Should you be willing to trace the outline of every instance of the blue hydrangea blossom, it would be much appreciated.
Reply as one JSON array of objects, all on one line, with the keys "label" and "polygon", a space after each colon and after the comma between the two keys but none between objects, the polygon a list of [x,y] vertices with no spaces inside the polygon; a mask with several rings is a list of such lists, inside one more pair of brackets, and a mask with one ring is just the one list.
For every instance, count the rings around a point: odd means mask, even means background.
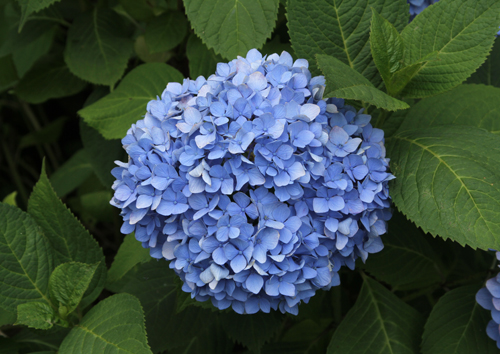
[{"label": "blue hydrangea blossom", "polygon": [[[500,350],[500,274],[496,274],[498,275],[486,281],[486,287],[480,289],[476,295],[476,300],[478,304],[487,310],[491,311],[492,318],[489,322],[486,329],[487,335],[497,343],[497,346]],[[496,252],[496,256],[499,261],[500,259],[500,252]]]},{"label": "blue hydrangea blossom", "polygon": [[327,289],[340,283],[338,272],[343,265],[353,269],[357,257],[365,261],[370,253],[378,252],[384,247],[379,235],[386,233],[386,222],[391,217],[388,183],[393,177],[388,171],[389,160],[385,156],[383,131],[370,126],[371,117],[335,98],[323,99],[325,79],[321,76],[311,77],[306,59],[293,60],[287,52],[265,56],[255,49],[228,63],[219,63],[215,74],[206,79],[200,76],[195,80],[185,79],[183,83],[169,83],[160,97],[148,103],[146,116],[131,126],[122,142],[129,158],[126,163],[118,162],[112,173],[116,179],[111,204],[122,209],[123,224],[121,231],[126,234],[134,232],[136,237],[154,258],[167,260],[183,282],[183,290],[199,301],[209,300],[220,309],[231,307],[238,313],[268,312],[272,309],[297,314],[300,302],[307,303],[318,289]]}]

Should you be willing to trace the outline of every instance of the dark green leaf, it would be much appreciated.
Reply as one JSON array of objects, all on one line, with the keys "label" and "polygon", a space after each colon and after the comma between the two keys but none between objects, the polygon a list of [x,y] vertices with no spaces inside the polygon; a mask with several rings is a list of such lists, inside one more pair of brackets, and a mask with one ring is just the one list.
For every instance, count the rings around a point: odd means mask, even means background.
[{"label": "dark green leaf", "polygon": [[25,325],[32,328],[39,329],[48,329],[52,327],[58,321],[57,316],[54,310],[51,306],[44,302],[31,302],[27,303],[18,305],[17,310],[17,320],[16,324],[21,325]]},{"label": "dark green leaf", "polygon": [[50,99],[64,97],[73,95],[81,91],[87,84],[71,73],[63,61],[57,61],[49,58],[39,62],[30,70],[26,74],[20,81],[15,90],[16,94],[23,100],[35,104],[44,102]]},{"label": "dark green leaf", "polygon": [[263,55],[270,55],[276,53],[280,55],[283,51],[285,51],[289,53],[293,57],[295,57],[295,54],[292,48],[290,43],[282,43],[280,40],[280,36],[276,34],[273,39],[265,43],[261,50],[260,50]]},{"label": "dark green leaf", "polygon": [[496,0],[466,0],[462,1],[448,0],[442,0],[433,5],[432,10],[425,11],[414,19],[403,31],[402,35],[405,45],[405,56],[406,64],[412,64],[420,61],[426,56],[433,52],[437,52],[438,59],[426,62],[402,92],[402,96],[417,98],[428,97],[451,89],[466,80],[485,60],[492,46],[498,27],[498,14],[500,10],[500,2]]},{"label": "dark green leaf", "polygon": [[146,332],[144,324],[144,314],[139,301],[133,296],[126,294],[118,294],[110,297],[100,302],[87,313],[79,325],[75,326],[61,344],[59,351],[60,354],[98,354],[111,352],[118,354],[126,353],[143,354],[152,354],[147,342]]},{"label": "dark green leaf", "polygon": [[118,0],[128,14],[137,20],[142,21],[146,21],[150,19],[154,16],[154,11],[151,5],[152,2],[148,0]]},{"label": "dark green leaf", "polygon": [[382,354],[404,353],[413,354],[419,353],[419,345],[424,322],[420,314],[381,285],[372,279],[365,277],[361,291],[355,305],[348,313],[334,333],[327,352],[329,354],[349,354],[362,353],[369,354],[373,353]]},{"label": "dark green leaf", "polygon": [[55,268],[50,277],[49,282],[49,291],[54,304],[59,304],[59,314],[63,319],[69,314],[74,311],[79,304],[93,277],[98,266],[98,263],[92,265],[76,262],[71,262],[67,263],[64,263]]},{"label": "dark green leaf", "polygon": [[78,112],[90,126],[96,129],[107,139],[120,139],[124,137],[130,126],[138,120],[145,114],[147,103],[161,94],[169,82],[181,82],[183,78],[182,74],[172,67],[165,64],[155,63],[139,65],[124,78],[115,91],[91,105],[86,107]]},{"label": "dark green leaf", "polygon": [[189,67],[190,77],[195,80],[199,76],[203,76],[206,78],[215,73],[217,63],[223,62],[223,58],[219,55],[216,55],[212,49],[208,49],[202,42],[195,34],[191,34],[188,40],[187,45],[186,52],[188,59],[189,63]]},{"label": "dark green leaf", "polygon": [[404,66],[404,46],[403,41],[397,29],[392,24],[379,14],[372,8],[372,15],[370,39],[370,46],[373,59],[389,91],[390,88],[389,84],[394,73]]},{"label": "dark green leaf", "polygon": [[335,97],[354,100],[358,100],[387,110],[393,110],[405,109],[409,107],[405,102],[396,99],[377,89],[363,76],[336,58],[326,55],[317,55],[317,64],[325,76],[326,80],[326,91],[323,97]]},{"label": "dark green leaf", "polygon": [[139,298],[144,309],[150,346],[154,352],[158,352],[187,345],[192,339],[210,326],[214,318],[210,311],[193,306],[189,307],[181,313],[176,313],[177,306],[176,301],[178,289],[176,285],[177,275],[169,267],[167,262],[163,260],[152,260],[147,263],[141,264],[134,275],[121,291],[131,294]]},{"label": "dark green leaf", "polygon": [[279,4],[279,0],[229,0],[225,1],[211,0],[184,0],[186,13],[196,34],[212,49],[217,53],[230,60],[235,59],[237,55],[246,56],[249,49],[261,47],[270,36],[276,22]]},{"label": "dark green leaf", "polygon": [[33,65],[40,58],[48,53],[52,45],[52,43],[56,34],[56,27],[53,27],[48,30],[44,32],[37,38],[32,42],[18,49],[15,49],[12,54],[13,58],[16,68],[19,77],[23,77],[26,73]]},{"label": "dark green leaf", "polygon": [[122,77],[127,66],[128,60],[132,52],[132,42],[126,35],[122,18],[110,9],[102,8],[96,9],[91,13],[84,13],[77,17],[69,29],[65,51],[65,60],[71,72],[82,79],[96,84],[113,85]]},{"label": "dark green leaf", "polygon": [[482,85],[461,85],[456,88],[448,92],[422,100],[409,110],[405,119],[399,129],[400,131],[422,127],[426,127],[444,125],[462,125],[473,126],[485,129],[492,133],[500,135],[500,88]]},{"label": "dark green leaf", "polygon": [[298,57],[307,59],[310,64],[310,68],[313,74],[319,74],[315,58],[316,54],[327,54],[338,59],[360,73],[377,87],[382,82],[371,57],[369,41],[369,29],[372,16],[371,7],[392,24],[400,32],[408,22],[409,16],[409,7],[406,0],[337,0],[333,1],[325,0],[289,0],[287,10],[288,24],[292,45]]},{"label": "dark green leaf", "polygon": [[259,352],[265,342],[269,341],[274,336],[281,326],[283,317],[275,312],[268,313],[268,314],[260,312],[255,314],[242,316],[233,311],[222,313],[219,315],[222,327],[230,337],[247,347],[253,352]]},{"label": "dark green leaf", "polygon": [[422,344],[422,353],[425,354],[462,354],[479,353],[483,354],[494,353],[498,353],[498,349],[495,344],[486,334],[486,327],[491,317],[488,311],[481,308],[475,300],[475,295],[478,290],[478,286],[468,286],[455,289],[442,296],[434,307],[425,325]]},{"label": "dark green leaf", "polygon": [[106,280],[106,268],[102,251],[97,243],[88,232],[65,206],[56,195],[43,168],[39,181],[35,186],[28,203],[28,211],[40,226],[54,248],[59,264],[69,262],[80,262],[90,264],[100,262],[90,285],[82,301],[81,307],[84,308],[95,300],[103,288]]},{"label": "dark green leaf", "polygon": [[87,151],[80,149],[72,156],[58,169],[55,172],[50,178],[50,182],[54,189],[58,197],[62,198],[63,197],[81,185],[92,173],[92,168],[88,158]]},{"label": "dark green leaf", "polygon": [[151,53],[151,51],[147,44],[143,35],[137,37],[134,44],[134,48],[135,52],[140,59],[146,63],[154,63],[152,62],[160,63],[164,63],[168,61],[172,57],[174,53],[169,51],[162,52],[156,53]]},{"label": "dark green leaf", "polygon": [[81,119],[80,122],[80,134],[87,157],[96,175],[106,188],[111,186],[115,178],[111,174],[111,170],[116,166],[114,162],[116,160],[124,160],[125,153],[122,147],[120,140],[107,140],[96,130],[91,127]]},{"label": "dark green leaf", "polygon": [[149,262],[151,259],[148,249],[143,248],[141,243],[135,239],[134,233],[125,236],[123,242],[120,246],[108,273],[108,283],[110,284],[115,282],[120,279],[135,266],[142,263]]},{"label": "dark green leaf", "polygon": [[182,42],[187,33],[188,27],[188,21],[183,13],[176,11],[170,11],[155,18],[147,25],[145,33],[145,40],[151,54],[152,53],[164,52],[174,48]]},{"label": "dark green leaf", "polygon": [[487,59],[483,64],[467,81],[467,83],[480,84],[490,85],[500,87],[500,66],[497,64],[500,63],[500,40],[496,39],[491,52]]},{"label": "dark green leaf", "polygon": [[4,309],[0,307],[0,327],[6,325],[10,325],[15,323],[17,317],[15,312],[11,312]]},{"label": "dark green leaf", "polygon": [[18,78],[15,68],[13,60],[11,55],[0,58],[0,92],[11,87],[15,83],[17,82]]},{"label": "dark green leaf", "polygon": [[392,199],[399,210],[426,232],[456,241],[462,245],[485,249],[491,248],[500,249],[500,225],[499,221],[500,205],[500,137],[478,128],[467,126],[453,126],[447,125],[406,131],[400,131],[387,140],[387,155],[391,157],[391,169],[397,178],[390,185]]},{"label": "dark green leaf", "polygon": [[17,208],[0,202],[0,257],[3,265],[0,269],[0,306],[9,311],[15,312],[18,305],[32,301],[45,301],[50,304],[48,294],[48,279],[54,267],[53,252],[49,242],[31,216]]},{"label": "dark green leaf", "polygon": [[38,130],[23,136],[19,143],[19,148],[23,148],[39,144],[50,143],[55,143],[60,137],[63,130],[64,126],[67,121],[67,117],[61,117],[49,123],[45,126]]},{"label": "dark green leaf", "polygon": [[433,284],[437,284],[442,281],[444,276],[440,260],[433,250],[430,244],[427,242],[425,234],[401,214],[396,212],[393,216],[389,223],[388,234],[383,235],[384,251],[370,256],[366,262],[364,269],[378,279],[389,284],[396,290],[404,290],[419,289]]},{"label": "dark green leaf", "polygon": [[29,15],[34,12],[37,12],[51,5],[56,2],[61,0],[17,0],[21,7],[22,14],[19,25],[19,31],[20,33]]}]

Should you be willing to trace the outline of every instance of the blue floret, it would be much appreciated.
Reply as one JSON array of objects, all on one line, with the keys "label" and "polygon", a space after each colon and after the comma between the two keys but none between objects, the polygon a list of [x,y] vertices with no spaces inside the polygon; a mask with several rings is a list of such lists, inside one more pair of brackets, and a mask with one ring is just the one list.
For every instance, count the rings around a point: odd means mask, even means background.
[{"label": "blue floret", "polygon": [[384,133],[370,125],[371,117],[335,98],[322,99],[325,81],[322,76],[311,77],[306,59],[293,60],[287,52],[264,57],[254,48],[244,57],[218,64],[216,73],[208,78],[185,79],[183,83],[169,83],[162,95],[148,104],[145,116],[131,127],[121,142],[129,157],[127,163],[119,162],[112,172],[116,179],[113,186],[115,192],[111,204],[121,209],[123,220],[122,233],[133,233],[154,258],[165,258],[183,281],[183,290],[199,301],[209,300],[220,309],[231,307],[238,313],[268,312],[272,309],[297,314],[300,302],[308,302],[318,289],[327,289],[340,283],[338,272],[343,265],[353,269],[357,257],[365,261],[370,253],[378,252],[384,247],[379,235],[386,233],[386,224],[391,216],[388,183],[393,177],[389,172],[389,161],[385,156]]}]

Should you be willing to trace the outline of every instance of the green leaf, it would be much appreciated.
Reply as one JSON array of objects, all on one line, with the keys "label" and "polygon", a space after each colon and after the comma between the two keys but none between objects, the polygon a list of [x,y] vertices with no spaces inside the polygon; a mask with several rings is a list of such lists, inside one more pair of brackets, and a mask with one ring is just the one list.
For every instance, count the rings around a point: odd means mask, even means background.
[{"label": "green leaf", "polygon": [[13,60],[11,55],[0,58],[0,92],[11,87],[13,85],[18,81],[18,76],[17,76]]},{"label": "green leaf", "polygon": [[151,259],[148,249],[143,248],[141,243],[135,239],[134,234],[127,234],[124,239],[123,242],[120,246],[108,273],[108,283],[114,283],[120,279],[135,266],[142,263],[149,262]]},{"label": "green leaf", "polygon": [[444,275],[442,269],[441,261],[427,240],[425,234],[401,214],[396,212],[389,222],[388,233],[383,236],[384,251],[370,256],[363,267],[366,271],[375,276],[379,280],[391,285],[396,290],[405,290],[420,289],[433,284],[439,284],[443,279]]},{"label": "green leaf", "polygon": [[51,328],[54,324],[58,322],[57,316],[54,310],[51,306],[44,302],[31,302],[27,303],[18,305],[17,312],[17,320],[16,325],[25,325],[32,328],[45,330]]},{"label": "green leaf", "polygon": [[73,95],[79,92],[85,88],[86,83],[71,73],[68,68],[62,60],[54,60],[52,57],[36,63],[33,68],[29,70],[26,74],[20,81],[15,90],[16,94],[24,101],[35,104],[41,103],[53,98],[59,98]]},{"label": "green leaf", "polygon": [[229,0],[225,1],[211,0],[183,0],[188,18],[195,32],[210,49],[214,49],[215,53],[220,54],[227,59],[232,60],[238,55],[246,56],[249,49],[261,47],[271,35],[277,18],[279,4],[279,0]]},{"label": "green leaf", "polygon": [[80,149],[72,156],[58,169],[51,175],[50,182],[54,189],[58,197],[62,198],[63,197],[81,185],[92,173],[92,167],[88,158],[87,151],[83,149]]},{"label": "green leaf", "polygon": [[181,73],[169,65],[157,63],[150,63],[138,66],[127,75],[113,92],[96,102],[86,107],[78,112],[90,126],[96,129],[107,139],[120,139],[124,137],[130,126],[138,120],[145,114],[147,103],[152,100],[162,93],[169,82],[182,82],[183,76]]},{"label": "green leaf", "polygon": [[464,125],[482,128],[494,134],[500,135],[500,88],[482,85],[461,85],[450,91],[422,100],[409,110],[405,119],[399,129],[400,131],[422,127],[428,127],[442,125]]},{"label": "green leaf", "polygon": [[264,344],[272,338],[280,328],[282,324],[283,316],[274,312],[268,313],[268,314],[260,312],[255,314],[242,316],[233,311],[220,314],[220,321],[222,327],[228,336],[247,347],[253,352],[258,353]]},{"label": "green leaf", "polygon": [[390,185],[392,199],[399,210],[426,232],[456,241],[462,245],[468,245],[473,248],[500,248],[500,225],[499,221],[500,205],[500,137],[478,128],[467,126],[453,126],[448,125],[398,132],[387,140],[387,155],[391,157],[391,169],[397,178]]},{"label": "green leaf", "polygon": [[404,43],[398,31],[392,24],[379,14],[372,8],[372,15],[370,41],[371,54],[379,72],[389,91],[391,78],[394,73],[404,66]]},{"label": "green leaf", "polygon": [[295,57],[295,54],[289,42],[285,43],[282,43],[279,35],[275,35],[273,39],[266,42],[260,51],[263,55],[280,54],[284,51],[288,52],[293,57]]},{"label": "green leaf", "polygon": [[407,24],[409,17],[409,6],[405,0],[289,0],[287,8],[288,25],[291,42],[297,56],[308,60],[310,64],[310,70],[315,75],[319,74],[315,58],[316,54],[324,54],[333,56],[361,74],[378,87],[381,81],[379,74],[371,56],[369,41],[369,29],[372,16],[370,7],[386,19],[400,32]]},{"label": "green leaf", "polygon": [[116,166],[114,162],[116,160],[125,160],[125,153],[122,147],[120,140],[107,140],[96,130],[91,127],[81,119],[80,122],[80,136],[89,162],[95,173],[104,186],[110,188],[115,179],[111,174],[111,170]]},{"label": "green leaf", "polygon": [[426,323],[422,339],[422,354],[440,354],[444,353],[457,354],[482,353],[482,354],[495,353],[499,353],[494,341],[486,335],[486,327],[491,317],[488,311],[481,308],[475,300],[475,295],[478,289],[478,286],[467,286],[452,290],[443,295],[434,307]]},{"label": "green leaf", "polygon": [[0,306],[8,311],[15,312],[18,305],[32,301],[45,301],[50,304],[48,296],[48,279],[54,267],[54,256],[49,242],[31,216],[17,208],[0,202],[0,257],[3,265],[0,269]]},{"label": "green leaf", "polygon": [[188,22],[184,14],[178,11],[170,11],[155,18],[147,24],[145,35],[145,41],[151,53],[165,52],[174,48],[182,42],[187,33],[188,27]]},{"label": "green leaf", "polygon": [[59,304],[59,315],[64,319],[69,314],[73,312],[79,304],[91,281],[95,273],[99,263],[93,264],[92,265],[76,262],[70,262],[68,263],[64,263],[55,268],[50,277],[49,282],[49,289],[51,297],[54,301],[54,304]]},{"label": "green leaf", "polygon": [[431,96],[451,89],[464,81],[484,62],[494,41],[495,35],[498,30],[498,14],[500,10],[500,3],[496,0],[466,0],[462,1],[448,0],[442,0],[432,6],[432,11],[425,11],[414,19],[403,31],[402,35],[405,45],[405,59],[408,64],[416,63],[429,54],[437,51],[438,60],[428,61],[405,88],[401,94],[406,97],[421,98]]},{"label": "green leaf", "polygon": [[84,13],[77,17],[69,29],[65,51],[65,61],[72,73],[84,80],[97,84],[108,85],[113,86],[123,75],[127,66],[128,60],[132,52],[132,41],[127,37],[122,18],[112,10],[104,8],[95,8],[92,13]]},{"label": "green leaf", "polygon": [[118,294],[110,297],[100,302],[89,311],[84,317],[80,324],[75,326],[61,344],[59,351],[60,354],[88,354],[113,353],[120,354],[124,353],[145,354],[153,354],[147,343],[146,331],[144,324],[144,314],[138,299],[133,296],[126,294]]},{"label": "green leaf", "polygon": [[154,16],[154,11],[150,0],[118,0],[123,7],[126,12],[135,19],[141,21],[147,21]]},{"label": "green leaf", "polygon": [[80,262],[89,264],[100,263],[84,297],[81,306],[84,308],[95,300],[103,288],[106,280],[106,270],[105,263],[102,251],[97,243],[88,232],[58,198],[49,181],[43,167],[40,178],[33,190],[28,203],[28,211],[41,228],[51,243],[57,257],[58,263],[75,262]]},{"label": "green leaf", "polygon": [[56,143],[60,137],[63,130],[64,126],[67,121],[67,117],[60,117],[44,126],[39,130],[33,132],[23,136],[19,143],[19,148],[23,148],[35,145],[47,143]]},{"label": "green leaf", "polygon": [[156,53],[151,53],[151,52],[147,44],[143,35],[137,37],[134,44],[134,48],[135,52],[140,59],[146,63],[156,62],[159,63],[164,63],[168,61],[175,54],[169,51]]},{"label": "green leaf", "polygon": [[319,67],[325,76],[326,80],[326,92],[323,97],[333,97],[356,100],[381,108],[392,111],[401,109],[405,109],[409,107],[405,102],[396,99],[377,89],[363,76],[336,58],[326,55],[317,55],[317,62]]},{"label": "green leaf", "polygon": [[4,309],[0,307],[0,327],[6,325],[10,325],[15,323],[17,318],[17,316],[15,312],[11,312]]},{"label": "green leaf", "polygon": [[498,64],[500,61],[500,40],[496,39],[493,48],[489,55],[487,59],[483,64],[467,81],[467,83],[476,84],[480,84],[491,85],[496,87],[500,87],[500,67]]},{"label": "green leaf", "polygon": [[327,351],[328,354],[335,354],[339,353],[346,354],[363,353],[367,354],[374,353],[380,354],[391,353],[419,353],[420,338],[424,321],[420,314],[381,285],[368,277],[364,277],[362,289],[356,302],[334,333]]},{"label": "green leaf", "polygon": [[187,43],[186,53],[189,63],[189,71],[191,79],[195,79],[199,76],[203,76],[206,78],[215,73],[217,63],[223,62],[223,58],[215,53],[212,49],[208,49],[203,43],[200,38],[193,34],[191,34]]},{"label": "green leaf", "polygon": [[6,196],[2,201],[2,203],[8,204],[13,206],[17,206],[16,199],[17,195],[17,191],[14,191]]},{"label": "green leaf", "polygon": [[51,5],[56,2],[61,0],[17,0],[21,7],[22,15],[19,24],[19,33],[23,28],[24,24],[26,23],[27,19],[31,13],[39,11]]},{"label": "green leaf", "polygon": [[54,26],[50,29],[44,32],[37,38],[32,42],[18,49],[14,49],[12,54],[16,69],[19,77],[23,77],[32,67],[35,62],[42,57],[48,53],[52,45],[56,32],[57,27]]},{"label": "green leaf", "polygon": [[137,271],[121,291],[134,295],[139,299],[144,309],[150,346],[155,353],[186,345],[198,334],[210,327],[214,318],[211,311],[192,306],[180,313],[176,313],[178,288],[176,284],[178,277],[169,267],[166,261],[151,260],[151,261],[140,265]]}]

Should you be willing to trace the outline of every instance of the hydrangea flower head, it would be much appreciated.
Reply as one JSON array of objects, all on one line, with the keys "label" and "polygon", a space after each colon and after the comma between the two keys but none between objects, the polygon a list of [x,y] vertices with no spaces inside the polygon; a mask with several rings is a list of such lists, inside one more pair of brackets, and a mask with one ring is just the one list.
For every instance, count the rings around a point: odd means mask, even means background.
[{"label": "hydrangea flower head", "polygon": [[136,237],[154,258],[165,258],[183,281],[183,290],[199,301],[209,300],[220,309],[231,307],[238,313],[268,312],[272,309],[297,314],[300,302],[308,302],[318,289],[326,289],[339,284],[338,270],[344,265],[352,269],[358,257],[365,261],[369,253],[379,252],[383,247],[380,235],[386,232],[386,222],[391,217],[388,181],[394,177],[388,171],[383,132],[371,126],[369,116],[345,104],[342,99],[323,99],[325,79],[321,76],[311,77],[306,59],[293,60],[287,52],[265,56],[253,48],[245,57],[218,64],[216,73],[206,79],[200,76],[195,80],[185,79],[183,83],[168,83],[162,95],[148,104],[144,118],[132,125],[122,143],[129,156],[127,163],[120,162],[112,172],[116,179],[111,204],[122,209],[123,224],[121,231],[126,234],[134,232]]},{"label": "hydrangea flower head", "polygon": [[[497,346],[500,350],[500,273],[498,275],[490,279],[486,283],[486,287],[480,289],[476,295],[476,300],[478,304],[487,310],[491,311],[492,318],[489,322],[486,329],[487,335],[497,343]],[[499,261],[500,259],[500,252],[496,252],[496,256]]]}]

